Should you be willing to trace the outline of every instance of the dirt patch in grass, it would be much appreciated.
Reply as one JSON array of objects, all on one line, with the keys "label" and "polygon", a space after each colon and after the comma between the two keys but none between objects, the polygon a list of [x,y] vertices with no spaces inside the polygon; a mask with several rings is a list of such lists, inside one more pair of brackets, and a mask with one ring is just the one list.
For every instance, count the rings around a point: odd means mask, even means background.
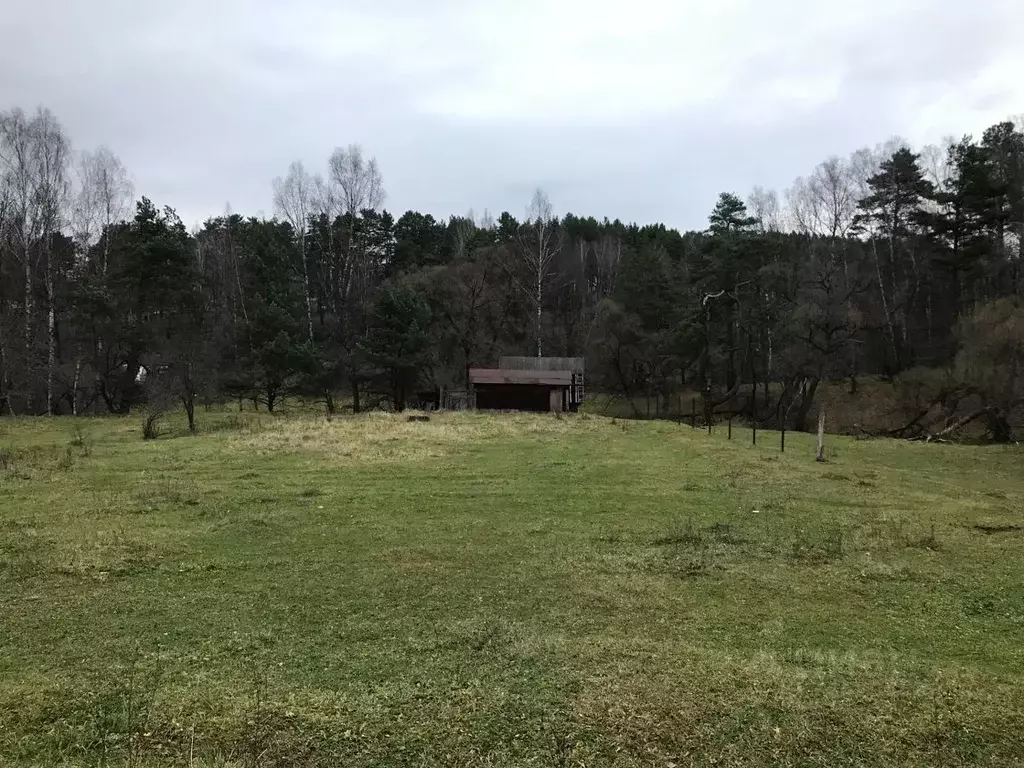
[{"label": "dirt patch in grass", "polygon": [[971,527],[977,531],[988,535],[1009,533],[1024,532],[1024,526],[1020,525],[1005,524],[1001,525],[997,524],[977,524]]}]

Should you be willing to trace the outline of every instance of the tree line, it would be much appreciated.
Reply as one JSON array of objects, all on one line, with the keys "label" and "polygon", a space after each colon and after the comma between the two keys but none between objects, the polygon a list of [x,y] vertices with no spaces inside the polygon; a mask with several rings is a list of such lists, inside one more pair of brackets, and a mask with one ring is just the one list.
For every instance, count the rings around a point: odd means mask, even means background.
[{"label": "tree line", "polygon": [[426,389],[466,387],[469,367],[493,365],[501,354],[586,356],[589,387],[636,402],[642,396],[669,407],[683,391],[698,393],[704,417],[737,412],[804,430],[820,384],[884,376],[913,394],[912,419],[892,432],[907,435],[941,412],[946,427],[967,417],[981,421],[995,440],[1011,440],[1015,413],[1023,401],[1024,321],[1020,303],[1024,249],[1024,130],[1009,120],[982,133],[917,151],[899,140],[824,161],[782,194],[756,187],[746,199],[723,192],[702,231],[679,232],[662,224],[639,225],[568,214],[558,217],[544,192],[538,189],[522,217],[464,214],[443,220],[411,210],[396,219],[384,208],[385,184],[378,163],[357,145],[336,149],[320,175],[295,162],[272,183],[275,217],[214,216],[190,232],[172,209],[136,196],[127,170],[108,148],[76,153],[58,120],[48,110],[0,112],[0,414],[80,414],[183,407],[193,428],[197,405],[230,398],[272,411],[287,396],[318,400],[327,411],[407,407]]}]

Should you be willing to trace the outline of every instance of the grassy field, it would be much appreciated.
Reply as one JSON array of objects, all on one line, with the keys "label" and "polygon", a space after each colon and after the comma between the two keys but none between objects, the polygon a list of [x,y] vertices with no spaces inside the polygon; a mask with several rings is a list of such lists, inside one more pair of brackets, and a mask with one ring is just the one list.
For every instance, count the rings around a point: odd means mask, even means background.
[{"label": "grassy field", "polygon": [[203,435],[172,434],[144,443],[137,419],[0,421],[0,765],[30,766],[822,766],[1024,766],[1024,454],[1021,450],[832,439],[829,463],[815,464],[810,437],[790,434],[781,456],[776,435],[735,430],[734,441],[662,422],[630,422],[583,416],[451,414],[420,424],[384,414],[324,421],[311,416],[200,414]]}]

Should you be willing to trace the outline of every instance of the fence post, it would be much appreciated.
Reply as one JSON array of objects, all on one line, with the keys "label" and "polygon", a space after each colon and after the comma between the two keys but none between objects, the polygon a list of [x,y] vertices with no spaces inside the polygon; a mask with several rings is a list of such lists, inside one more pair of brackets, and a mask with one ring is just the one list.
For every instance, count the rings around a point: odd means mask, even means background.
[{"label": "fence post", "polygon": [[731,440],[732,438],[732,416],[730,415],[728,419],[728,439]]},{"label": "fence post", "polygon": [[757,393],[756,386],[756,380],[752,378],[751,403],[750,411],[752,430],[752,444],[756,446],[756,434],[757,430],[756,413],[756,397]]},{"label": "fence post", "polygon": [[822,406],[819,415],[817,435],[817,444],[816,461],[821,462],[825,461],[824,431],[826,415],[824,406]]},{"label": "fence post", "polygon": [[695,430],[696,424],[696,398],[691,398],[691,428]]},{"label": "fence post", "polygon": [[784,420],[781,426],[780,439],[780,451],[784,453],[785,449],[785,438],[786,432],[785,423]]}]

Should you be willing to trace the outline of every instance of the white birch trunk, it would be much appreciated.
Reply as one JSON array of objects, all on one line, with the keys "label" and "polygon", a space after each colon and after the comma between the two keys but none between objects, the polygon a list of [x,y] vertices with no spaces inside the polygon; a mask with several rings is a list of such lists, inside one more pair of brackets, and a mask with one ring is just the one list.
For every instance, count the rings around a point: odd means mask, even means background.
[{"label": "white birch trunk", "polygon": [[47,360],[46,383],[46,407],[48,415],[52,415],[54,411],[54,376],[56,364],[56,330],[54,300],[54,292],[52,270],[51,255],[48,248],[47,253],[46,283],[47,303]]},{"label": "white birch trunk", "polygon": [[28,247],[24,253],[24,336],[25,354],[24,369],[26,380],[25,408],[30,414],[32,410],[32,383],[31,376],[33,352],[32,335],[32,319],[34,312],[34,305],[32,291],[32,271]]},{"label": "white birch trunk", "polygon": [[73,377],[72,402],[72,416],[78,416],[78,404],[77,399],[81,368],[81,357],[76,360],[74,379]]}]

